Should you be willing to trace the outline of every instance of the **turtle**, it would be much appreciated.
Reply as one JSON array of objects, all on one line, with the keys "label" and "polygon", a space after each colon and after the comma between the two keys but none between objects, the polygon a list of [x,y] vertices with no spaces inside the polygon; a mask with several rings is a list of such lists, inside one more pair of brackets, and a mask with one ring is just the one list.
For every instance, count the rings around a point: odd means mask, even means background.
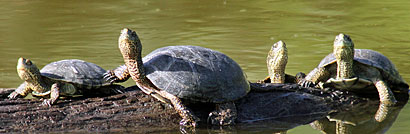
[{"label": "turtle", "polygon": [[258,83],[297,83],[298,79],[304,77],[305,75],[304,73],[300,72],[294,76],[292,75],[286,74],[285,71],[286,65],[288,61],[288,56],[287,49],[286,45],[284,41],[281,40],[273,44],[269,52],[268,51],[267,61],[267,66],[269,74],[265,79],[258,81]]},{"label": "turtle", "polygon": [[123,87],[118,85],[114,85],[107,81],[103,78],[103,74],[107,71],[93,63],[88,62],[81,60],[76,59],[72,59],[62,60],[50,63],[45,66],[40,70],[37,67],[31,60],[20,57],[18,61],[17,69],[18,75],[24,82],[13,92],[8,96],[10,99],[14,99],[19,96],[26,96],[30,93],[36,97],[42,97],[46,98],[49,97],[49,99],[45,99],[42,105],[46,105],[50,106],[53,104],[55,104],[59,96],[71,96],[80,95],[88,90],[94,89],[105,88],[112,91],[114,93],[123,93]]},{"label": "turtle", "polygon": [[397,102],[391,89],[393,89],[397,92],[403,93],[407,93],[409,86],[402,78],[392,62],[387,57],[376,51],[367,49],[354,49],[354,44],[349,35],[341,33],[335,37],[333,53],[329,54],[321,61],[319,65],[306,76],[304,80],[298,82],[305,87],[312,83],[317,86],[318,82],[322,87],[333,87],[337,89],[361,93],[370,93],[373,91],[378,91],[380,102],[387,105],[392,105]]},{"label": "turtle", "polygon": [[376,51],[367,49],[354,49],[354,44],[349,35],[341,33],[335,37],[333,53],[326,56],[315,69],[310,72],[304,79],[300,79],[298,82],[301,86],[308,87],[313,85],[321,88],[330,87],[345,91],[349,91],[364,94],[378,93],[380,103],[379,110],[375,116],[376,120],[381,121],[385,119],[387,112],[387,107],[393,106],[397,101],[393,92],[407,94],[408,92],[409,86],[402,78],[392,62],[387,57]]},{"label": "turtle", "polygon": [[[188,127],[196,127],[199,120],[184,104],[188,102],[197,102],[214,103],[216,106],[216,110],[210,113],[211,123],[217,125],[227,125],[234,124],[236,117],[236,110],[234,101],[246,95],[250,90],[250,85],[246,78],[246,75],[238,64],[232,59],[226,55],[220,52],[199,46],[170,46],[159,48],[150,53],[143,58],[141,58],[142,45],[135,31],[124,27],[119,38],[119,48],[122,54],[126,66],[120,66],[118,71],[114,70],[106,73],[105,79],[112,81],[124,81],[130,77],[135,81],[137,86],[145,93],[154,97],[163,102],[172,104],[174,108],[182,118],[180,125]],[[219,116],[211,116],[216,113]]]}]

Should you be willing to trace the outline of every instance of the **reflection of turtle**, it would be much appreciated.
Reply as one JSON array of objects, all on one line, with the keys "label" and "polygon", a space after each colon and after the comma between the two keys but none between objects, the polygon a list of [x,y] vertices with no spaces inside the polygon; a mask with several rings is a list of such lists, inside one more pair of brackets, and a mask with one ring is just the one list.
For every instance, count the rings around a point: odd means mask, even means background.
[{"label": "reflection of turtle", "polygon": [[[18,95],[25,96],[29,93],[31,93],[35,96],[50,96],[50,99],[45,100],[43,104],[48,105],[54,104],[60,95],[67,96],[76,95],[82,93],[82,89],[95,89],[111,85],[111,83],[103,79],[103,75],[106,71],[100,67],[95,64],[87,62],[80,60],[63,60],[51,63],[45,66],[40,70],[38,69],[36,65],[27,59],[21,58],[18,61],[17,70],[19,77],[26,82],[19,86],[16,90],[9,95],[9,98],[13,99],[17,97]],[[120,92],[120,88],[123,86],[118,86],[114,91]]]},{"label": "reflection of turtle", "polygon": [[301,80],[300,84],[306,87],[310,85],[310,83],[317,84],[322,84],[332,86],[338,89],[354,91],[355,92],[360,92],[369,93],[369,91],[375,91],[374,88],[376,88],[379,94],[380,101],[387,105],[395,104],[396,100],[391,89],[397,92],[406,93],[408,92],[408,85],[404,82],[392,62],[385,56],[375,51],[364,49],[354,49],[354,44],[348,35],[340,34],[335,37],[333,53],[328,55],[321,61],[319,65],[306,76],[305,80]]},{"label": "reflection of turtle", "polygon": [[134,31],[127,29],[123,29],[119,39],[119,47],[122,54],[128,71],[111,71],[114,73],[107,73],[106,78],[116,81],[117,80],[121,81],[126,79],[130,76],[135,80],[139,88],[149,95],[151,95],[164,102],[170,102],[183,119],[181,123],[188,126],[194,126],[199,119],[189,110],[182,103],[180,99],[188,101],[209,102],[217,104],[218,114],[223,114],[223,118],[215,118],[211,119],[213,124],[218,124],[222,125],[234,123],[236,116],[236,108],[232,101],[244,96],[249,92],[250,87],[245,75],[239,65],[229,57],[219,52],[196,46],[171,46],[157,49],[141,59],[141,52],[142,46],[138,37]]},{"label": "reflection of turtle", "polygon": [[396,119],[404,105],[392,107],[386,107],[387,114],[386,115],[385,120],[381,121],[381,122],[376,120],[373,117],[378,109],[378,102],[372,101],[368,102],[362,102],[357,104],[348,111],[341,111],[335,114],[330,115],[326,118],[320,119],[310,124],[315,129],[319,130],[327,134],[348,134],[353,133],[351,134],[360,133],[385,133],[392,125]]},{"label": "reflection of turtle", "polygon": [[269,74],[264,80],[258,82],[261,83],[295,83],[295,77],[287,74],[285,74],[285,70],[288,59],[286,44],[282,41],[278,41],[278,42],[273,45],[272,45],[271,49],[268,54],[267,59],[267,66]]}]

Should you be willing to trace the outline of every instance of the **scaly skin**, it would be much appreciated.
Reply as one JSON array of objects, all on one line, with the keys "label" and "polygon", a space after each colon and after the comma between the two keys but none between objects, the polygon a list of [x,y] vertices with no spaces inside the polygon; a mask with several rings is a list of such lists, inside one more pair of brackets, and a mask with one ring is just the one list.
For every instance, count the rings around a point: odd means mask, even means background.
[{"label": "scaly skin", "polygon": [[267,59],[267,64],[270,80],[271,78],[271,83],[285,83],[285,70],[288,58],[287,54],[287,50],[286,45],[283,41],[279,41],[272,46],[271,49],[268,54]]},{"label": "scaly skin", "polygon": [[136,33],[130,29],[125,28],[121,32],[119,39],[119,48],[123,56],[125,64],[131,77],[136,83],[139,88],[147,94],[151,95],[162,101],[167,100],[171,102],[176,110],[182,118],[181,125],[187,126],[191,126],[196,127],[196,122],[200,120],[187,108],[183,105],[180,99],[173,95],[164,91],[162,91],[152,84],[152,82],[146,77],[145,70],[143,66],[142,58],[141,56],[142,46],[138,37]]}]

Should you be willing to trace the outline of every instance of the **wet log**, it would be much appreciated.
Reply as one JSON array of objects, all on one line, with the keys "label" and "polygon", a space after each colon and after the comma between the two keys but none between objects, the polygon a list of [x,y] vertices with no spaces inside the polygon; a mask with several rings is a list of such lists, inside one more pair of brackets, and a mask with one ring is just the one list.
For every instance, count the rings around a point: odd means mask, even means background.
[{"label": "wet log", "polygon": [[[149,132],[172,131],[179,130],[179,122],[181,119],[171,105],[162,103],[140,91],[137,87],[133,86],[126,89],[128,92],[116,95],[99,97],[92,97],[88,98],[84,97],[70,98],[63,100],[59,100],[53,107],[40,106],[42,100],[20,98],[15,100],[7,99],[7,95],[15,89],[0,89],[0,133],[11,132],[85,132],[93,131],[102,132],[110,131],[121,132],[132,132],[136,131],[144,133]],[[245,97],[236,101],[238,116],[236,128],[244,128],[248,129],[256,124],[257,128],[264,124],[269,124],[268,128],[277,131],[284,131],[300,125],[309,123],[325,116],[329,113],[337,109],[360,100],[353,95],[342,93],[326,92],[316,89],[302,88],[294,84],[264,84],[252,83],[251,88],[259,92],[252,91]],[[202,104],[195,103],[187,105],[201,118],[200,124],[206,124],[208,114],[215,108],[215,104]]]}]

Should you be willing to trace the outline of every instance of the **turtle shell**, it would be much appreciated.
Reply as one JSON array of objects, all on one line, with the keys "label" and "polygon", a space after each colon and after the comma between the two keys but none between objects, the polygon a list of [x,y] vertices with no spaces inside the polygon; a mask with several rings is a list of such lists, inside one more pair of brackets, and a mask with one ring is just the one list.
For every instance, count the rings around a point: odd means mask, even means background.
[{"label": "turtle shell", "polygon": [[60,81],[67,82],[71,83],[79,88],[92,89],[98,88],[102,86],[110,85],[110,82],[109,82],[104,79],[103,78],[103,74],[107,71],[95,64],[80,60],[74,59],[70,59],[68,60],[62,60],[50,63],[43,67],[40,71],[42,76],[47,77],[54,80]]},{"label": "turtle shell", "polygon": [[160,48],[152,52],[143,58],[146,75],[156,87],[180,98],[194,101],[205,102],[219,103],[236,100],[244,96],[249,92],[250,88],[249,84],[244,73],[238,64],[230,58],[224,54],[210,49],[197,46],[169,46],[167,47]]},{"label": "turtle shell", "polygon": [[[366,49],[355,49],[354,57],[354,61],[373,67],[377,68],[381,73],[383,77],[383,79],[387,81],[389,84],[398,85],[398,86],[407,88],[409,87],[402,78],[392,62],[385,56],[378,52],[372,50]],[[322,60],[318,66],[319,67],[325,67],[329,65],[336,64],[336,59],[333,54],[334,53],[331,53],[328,55],[323,59]]]}]

